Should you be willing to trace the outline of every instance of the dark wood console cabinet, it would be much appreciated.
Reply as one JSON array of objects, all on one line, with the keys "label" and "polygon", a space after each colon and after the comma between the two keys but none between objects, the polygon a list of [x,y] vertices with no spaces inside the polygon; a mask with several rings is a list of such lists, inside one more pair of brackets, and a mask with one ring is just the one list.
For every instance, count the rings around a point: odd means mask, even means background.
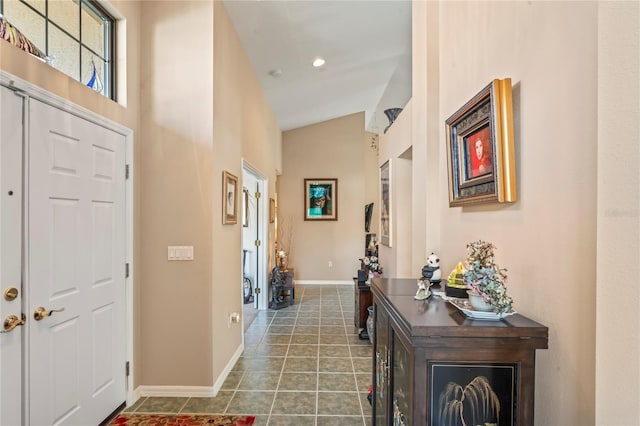
[{"label": "dark wood console cabinet", "polygon": [[373,364],[373,424],[380,426],[394,425],[429,426],[496,423],[503,425],[529,426],[534,424],[535,353],[537,349],[546,349],[548,344],[548,328],[518,314],[496,321],[471,320],[437,295],[423,301],[415,300],[416,280],[376,278],[371,281],[375,321]]},{"label": "dark wood console cabinet", "polygon": [[366,328],[366,322],[368,315],[368,307],[372,306],[372,295],[370,285],[368,285],[364,282],[360,281],[356,278],[353,278],[354,284],[355,299],[354,312],[354,324],[356,328]]}]

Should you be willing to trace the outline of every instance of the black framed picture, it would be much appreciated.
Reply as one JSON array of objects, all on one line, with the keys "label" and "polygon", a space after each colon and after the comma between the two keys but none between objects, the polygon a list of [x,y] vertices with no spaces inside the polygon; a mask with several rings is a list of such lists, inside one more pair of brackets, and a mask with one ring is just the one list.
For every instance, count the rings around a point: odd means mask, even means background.
[{"label": "black framed picture", "polygon": [[430,361],[429,365],[430,425],[483,425],[488,424],[515,425],[515,403],[517,399],[517,364],[511,363],[494,363],[448,362]]},{"label": "black framed picture", "polygon": [[372,218],[374,203],[370,203],[365,205],[365,232],[370,232],[371,218]]}]

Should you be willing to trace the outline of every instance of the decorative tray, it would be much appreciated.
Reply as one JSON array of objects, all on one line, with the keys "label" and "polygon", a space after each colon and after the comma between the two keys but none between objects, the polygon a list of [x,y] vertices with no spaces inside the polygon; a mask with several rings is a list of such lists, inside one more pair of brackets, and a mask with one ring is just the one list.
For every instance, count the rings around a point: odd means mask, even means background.
[{"label": "decorative tray", "polygon": [[478,311],[473,308],[467,299],[456,298],[450,297],[444,297],[444,299],[450,303],[462,312],[466,316],[473,319],[482,320],[500,320],[516,313],[515,311],[511,311],[506,313],[499,314],[495,312]]}]

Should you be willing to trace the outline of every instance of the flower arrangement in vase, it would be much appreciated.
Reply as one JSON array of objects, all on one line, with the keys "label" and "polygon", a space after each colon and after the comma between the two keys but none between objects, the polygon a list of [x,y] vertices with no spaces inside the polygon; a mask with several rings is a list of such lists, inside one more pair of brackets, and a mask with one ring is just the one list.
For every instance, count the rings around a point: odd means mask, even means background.
[{"label": "flower arrangement in vase", "polygon": [[383,271],[382,266],[378,262],[378,257],[374,255],[366,256],[360,259],[362,267],[367,273],[367,280],[373,277],[382,275]]},{"label": "flower arrangement in vase", "polygon": [[464,272],[463,279],[465,284],[469,290],[470,302],[477,310],[483,310],[479,305],[474,306],[473,295],[480,296],[487,306],[484,310],[491,310],[499,314],[511,312],[513,301],[507,294],[505,283],[507,279],[506,269],[500,267],[495,263],[493,250],[496,248],[491,243],[479,240],[467,245],[468,254],[465,261],[466,271]]}]

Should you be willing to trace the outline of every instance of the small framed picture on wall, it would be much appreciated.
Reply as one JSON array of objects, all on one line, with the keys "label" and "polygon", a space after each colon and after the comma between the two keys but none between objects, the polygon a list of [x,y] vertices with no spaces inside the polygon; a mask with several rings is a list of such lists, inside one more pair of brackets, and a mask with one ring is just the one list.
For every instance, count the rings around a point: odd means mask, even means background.
[{"label": "small framed picture on wall", "polygon": [[223,209],[223,224],[236,224],[238,219],[237,209],[238,199],[237,191],[238,189],[238,178],[234,175],[226,171],[223,171],[223,197],[222,201]]}]

